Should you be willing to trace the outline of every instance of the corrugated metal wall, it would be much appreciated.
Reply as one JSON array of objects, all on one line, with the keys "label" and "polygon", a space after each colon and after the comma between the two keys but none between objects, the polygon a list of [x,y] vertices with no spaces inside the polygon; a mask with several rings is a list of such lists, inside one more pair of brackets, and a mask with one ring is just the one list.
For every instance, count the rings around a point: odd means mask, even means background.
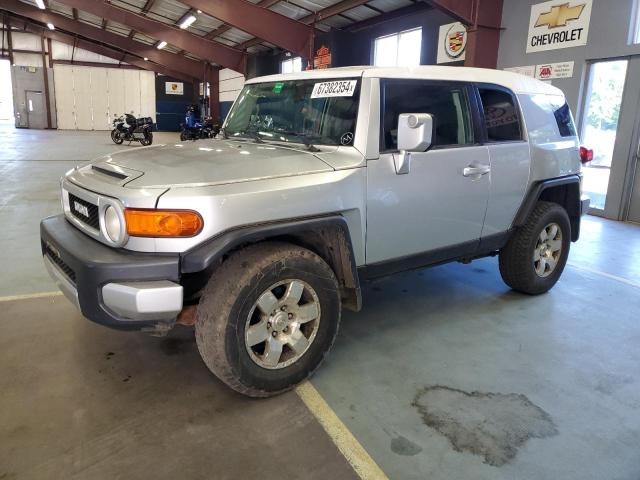
[{"label": "corrugated metal wall", "polygon": [[54,65],[54,80],[56,95],[56,108],[59,129],[92,130],[110,130],[113,118],[126,112],[133,111],[134,116],[148,116],[155,119],[155,81],[153,72],[137,70],[63,65]]}]

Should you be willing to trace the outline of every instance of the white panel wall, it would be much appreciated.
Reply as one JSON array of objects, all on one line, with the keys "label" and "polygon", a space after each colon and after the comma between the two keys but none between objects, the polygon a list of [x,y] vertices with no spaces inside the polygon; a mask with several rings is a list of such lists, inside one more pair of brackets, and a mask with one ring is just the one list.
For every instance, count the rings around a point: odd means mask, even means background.
[{"label": "white panel wall", "polygon": [[234,102],[243,86],[246,78],[240,73],[229,69],[222,69],[219,73],[219,97],[220,102]]},{"label": "white panel wall", "polygon": [[73,79],[73,67],[69,66],[56,66],[54,69],[54,85],[56,97],[56,112],[58,127],[60,129],[76,129],[75,116],[75,105]]},{"label": "white panel wall", "polygon": [[62,95],[56,97],[58,117],[58,128],[63,129],[94,130],[107,130],[111,128],[111,122],[114,117],[132,111],[135,116],[149,116],[155,119],[155,80],[152,72],[138,70],[79,66],[54,65],[54,76],[56,92],[60,90]]},{"label": "white panel wall", "polygon": [[72,58],[77,61],[104,63],[118,63],[118,60],[117,60],[77,48],[74,51],[72,46],[55,41],[52,41],[52,52],[54,60],[65,60],[70,61]]}]

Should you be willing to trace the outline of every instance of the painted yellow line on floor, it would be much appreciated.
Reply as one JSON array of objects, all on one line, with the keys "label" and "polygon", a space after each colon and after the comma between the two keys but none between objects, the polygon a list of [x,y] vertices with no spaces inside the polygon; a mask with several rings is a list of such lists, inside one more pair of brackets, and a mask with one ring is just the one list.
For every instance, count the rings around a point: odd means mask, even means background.
[{"label": "painted yellow line on floor", "polygon": [[295,391],[324,429],[342,454],[357,474],[363,480],[389,480],[385,474],[334,412],[311,383],[307,381],[297,387]]},{"label": "painted yellow line on floor", "polygon": [[637,283],[622,277],[611,274],[594,269],[587,267],[581,266],[571,263],[567,263],[570,267],[597,275],[605,277],[640,289],[640,283]]},{"label": "painted yellow line on floor", "polygon": [[51,292],[45,292],[29,294],[16,295],[10,296],[0,297],[0,302],[23,300],[42,298],[49,297],[61,296],[63,292],[57,291]]}]

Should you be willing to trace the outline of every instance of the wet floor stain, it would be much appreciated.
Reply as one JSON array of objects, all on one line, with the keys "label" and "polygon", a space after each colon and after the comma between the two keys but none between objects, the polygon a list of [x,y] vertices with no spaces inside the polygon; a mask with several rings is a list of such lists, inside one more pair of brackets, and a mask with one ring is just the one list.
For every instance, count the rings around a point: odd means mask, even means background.
[{"label": "wet floor stain", "polygon": [[187,353],[192,349],[195,342],[194,338],[185,339],[183,338],[163,338],[160,344],[160,348],[163,353],[168,356],[178,355]]},{"label": "wet floor stain", "polygon": [[420,446],[406,438],[402,436],[398,436],[391,439],[390,447],[393,452],[399,455],[406,456],[413,456],[418,454],[423,450]]},{"label": "wet floor stain", "polygon": [[543,438],[557,435],[558,431],[550,415],[529,400],[525,395],[513,393],[508,394],[477,392],[468,392],[444,386],[430,386],[418,391],[412,404],[419,411],[425,425],[434,429],[447,438],[454,450],[484,457],[484,463],[494,466],[502,466],[514,459],[519,449],[531,438]]},{"label": "wet floor stain", "polygon": [[105,358],[106,360],[110,360],[113,355],[114,357],[115,353],[110,351],[111,352],[106,352],[105,354]]}]

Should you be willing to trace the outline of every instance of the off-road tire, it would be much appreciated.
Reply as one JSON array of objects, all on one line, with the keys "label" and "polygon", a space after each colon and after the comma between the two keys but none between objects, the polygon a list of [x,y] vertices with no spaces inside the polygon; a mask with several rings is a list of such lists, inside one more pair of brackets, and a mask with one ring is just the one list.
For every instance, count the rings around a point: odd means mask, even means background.
[{"label": "off-road tire", "polygon": [[[341,303],[338,283],[334,273],[324,260],[309,250],[283,242],[265,242],[244,248],[232,254],[211,276],[199,302],[195,329],[197,345],[201,356],[208,368],[221,380],[234,390],[250,397],[267,397],[286,391],[308,378],[320,365],[336,338],[341,316]],[[266,369],[254,362],[247,350],[245,339],[245,325],[250,312],[258,297],[274,283],[291,278],[302,280],[315,289],[320,305],[320,319],[316,335],[305,353],[294,364],[278,369]]]},{"label": "off-road tire", "polygon": [[[499,253],[499,268],[503,281],[514,290],[524,293],[534,295],[545,293],[553,287],[560,277],[566,264],[570,248],[571,228],[568,214],[563,207],[555,203],[540,201],[536,205],[525,223],[514,232],[507,244]],[[536,273],[534,265],[533,254],[540,234],[545,227],[552,223],[557,224],[560,228],[562,236],[562,248],[558,262],[553,272],[548,277],[541,277]]]}]

